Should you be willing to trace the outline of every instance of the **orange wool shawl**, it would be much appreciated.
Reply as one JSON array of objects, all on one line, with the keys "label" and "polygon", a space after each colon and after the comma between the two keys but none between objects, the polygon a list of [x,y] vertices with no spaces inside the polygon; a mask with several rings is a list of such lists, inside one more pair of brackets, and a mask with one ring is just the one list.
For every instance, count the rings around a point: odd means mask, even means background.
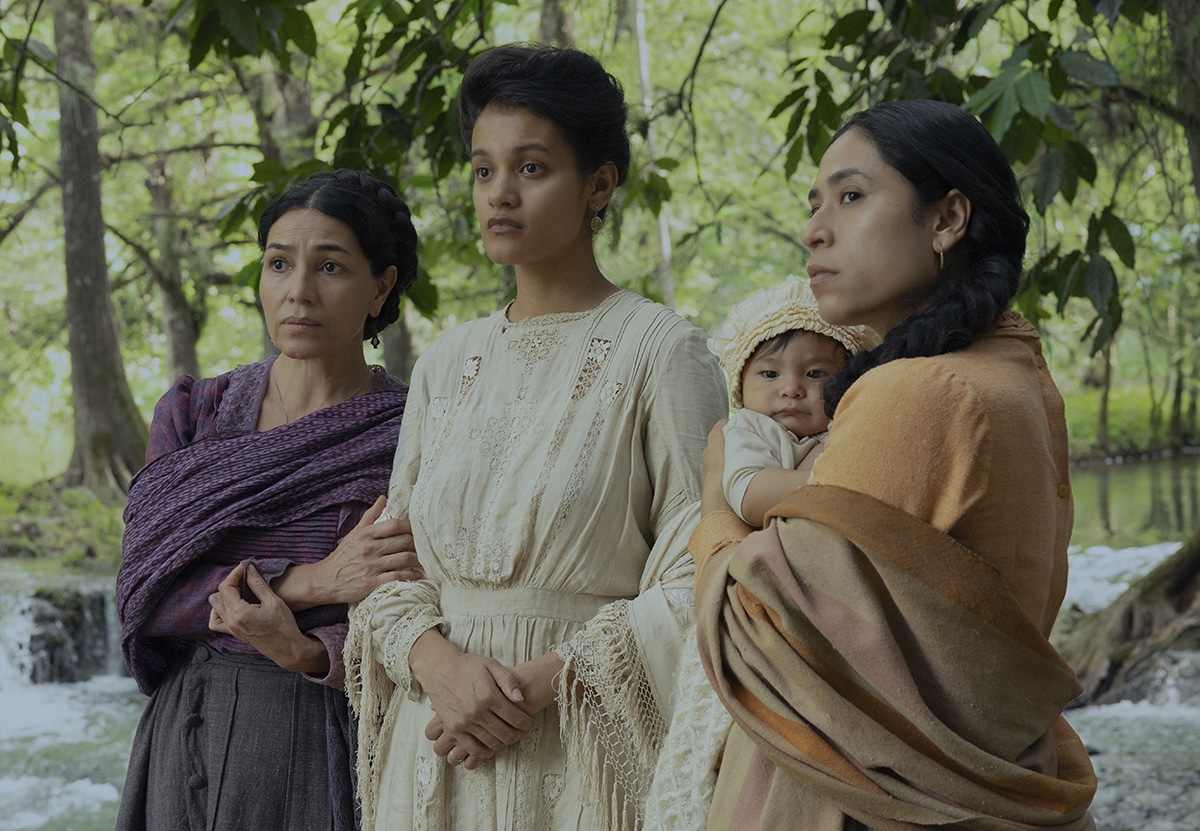
[{"label": "orange wool shawl", "polygon": [[705,539],[720,539],[720,530],[702,524],[693,537],[693,553],[702,561],[697,580],[698,639],[704,668],[735,723],[720,773],[710,827],[837,829],[865,826],[880,831],[936,826],[969,829],[1095,829],[1088,809],[1097,783],[1083,744],[1062,717],[1064,706],[1081,691],[1073,672],[1054,650],[1037,624],[1023,615],[998,570],[950,537],[899,510],[847,489],[817,485],[800,488],[774,509],[775,523],[704,558]]}]

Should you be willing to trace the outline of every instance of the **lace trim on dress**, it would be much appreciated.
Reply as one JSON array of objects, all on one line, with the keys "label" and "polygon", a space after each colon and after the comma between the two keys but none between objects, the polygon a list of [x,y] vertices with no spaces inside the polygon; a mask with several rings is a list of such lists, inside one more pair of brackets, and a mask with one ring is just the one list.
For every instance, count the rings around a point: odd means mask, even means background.
[{"label": "lace trim on dress", "polygon": [[[393,694],[399,688],[411,699],[418,699],[422,692],[408,664],[408,654],[415,640],[428,629],[444,627],[445,621],[437,611],[437,590],[432,584],[421,582],[393,582],[379,588],[356,606],[350,614],[350,625],[344,647],[345,685],[347,697],[359,720],[357,770],[362,811],[362,829],[373,829],[379,790],[380,762],[385,738],[392,733],[398,709],[399,697],[393,702]],[[415,605],[390,626],[386,640],[377,655],[373,619],[377,610],[388,601],[402,594]]]},{"label": "lace trim on dress", "polygon": [[596,811],[598,827],[618,831],[642,827],[645,802],[667,726],[651,686],[634,633],[628,601],[620,600],[605,606],[576,636],[552,649],[565,661],[561,677],[573,680],[560,685],[558,700],[562,738],[570,762],[580,774],[582,797],[586,805]]},{"label": "lace trim on dress", "polygon": [[705,673],[696,643],[696,631],[694,626],[689,629],[680,665],[676,689],[674,715],[660,754],[653,784],[647,801],[645,831],[704,831],[707,827],[709,810],[715,789],[718,766],[732,719],[718,698]]}]

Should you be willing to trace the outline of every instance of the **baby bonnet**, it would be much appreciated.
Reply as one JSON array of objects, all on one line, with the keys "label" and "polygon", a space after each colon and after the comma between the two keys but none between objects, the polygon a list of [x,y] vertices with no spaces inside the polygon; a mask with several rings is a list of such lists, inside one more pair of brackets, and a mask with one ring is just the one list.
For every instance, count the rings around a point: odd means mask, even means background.
[{"label": "baby bonnet", "polygon": [[791,275],[782,283],[757,292],[732,307],[727,318],[708,340],[708,347],[717,358],[728,378],[734,408],[742,408],[741,381],[743,368],[759,344],[784,332],[792,330],[805,330],[828,336],[839,342],[852,355],[877,346],[881,339],[872,329],[862,326],[841,326],[830,324],[820,316],[816,299],[807,281]]}]

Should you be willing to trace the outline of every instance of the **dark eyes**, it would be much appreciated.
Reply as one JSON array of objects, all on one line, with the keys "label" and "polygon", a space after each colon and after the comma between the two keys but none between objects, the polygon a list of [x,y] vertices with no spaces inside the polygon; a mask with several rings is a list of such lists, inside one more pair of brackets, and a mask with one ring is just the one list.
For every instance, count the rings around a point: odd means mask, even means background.
[{"label": "dark eyes", "polygon": [[[289,267],[289,263],[285,259],[276,257],[268,260],[266,264],[271,271],[278,272],[286,271]],[[335,274],[343,271],[343,266],[339,263],[332,261],[325,261],[317,268],[320,272],[328,274]]]},{"label": "dark eyes", "polygon": [[[526,175],[534,175],[540,173],[543,168],[539,163],[532,162],[528,162],[519,167],[519,172]],[[485,166],[480,166],[474,169],[473,174],[476,180],[487,180],[494,176],[492,169]]]},{"label": "dark eyes", "polygon": [[[855,202],[862,198],[861,192],[851,190],[843,193],[839,199],[839,204],[847,204]],[[814,216],[822,205],[810,203],[809,210],[809,218]]]}]

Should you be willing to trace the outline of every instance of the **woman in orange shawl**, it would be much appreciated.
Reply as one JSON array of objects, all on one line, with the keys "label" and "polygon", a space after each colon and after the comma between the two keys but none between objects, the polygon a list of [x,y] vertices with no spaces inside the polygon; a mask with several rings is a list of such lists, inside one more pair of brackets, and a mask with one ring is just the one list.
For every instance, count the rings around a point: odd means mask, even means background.
[{"label": "woman in orange shawl", "polygon": [[702,662],[734,724],[724,749],[709,821],[710,828],[905,829],[932,826],[977,829],[1090,829],[1095,777],[1082,744],[1061,715],[1080,687],[1047,639],[1066,589],[1066,551],[1073,517],[1063,408],[1032,325],[1007,309],[1018,287],[1029,222],[1012,171],[995,142],[975,118],[948,103],[913,101],[881,104],[852,118],[827,149],[809,197],[812,216],[802,237],[811,254],[807,271],[823,317],[838,325],[869,325],[884,337],[880,346],[852,358],[824,389],[832,430],[809,483],[771,510],[768,526],[755,534],[730,512],[721,491],[722,433],[715,428],[705,453],[703,520],[690,545],[698,564],[697,615]]}]

